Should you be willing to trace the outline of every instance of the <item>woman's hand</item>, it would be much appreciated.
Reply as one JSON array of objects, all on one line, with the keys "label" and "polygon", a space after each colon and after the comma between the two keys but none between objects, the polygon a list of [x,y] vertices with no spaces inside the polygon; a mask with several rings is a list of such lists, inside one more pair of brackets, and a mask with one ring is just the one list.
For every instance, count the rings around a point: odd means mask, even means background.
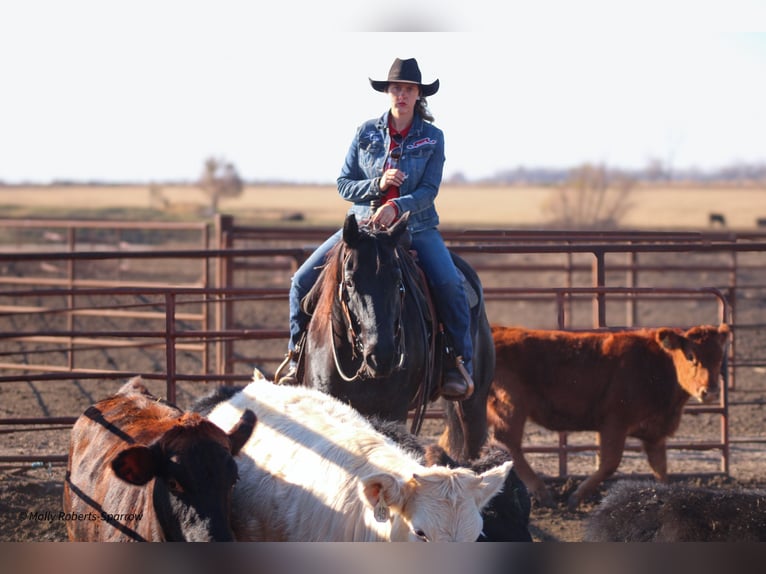
[{"label": "woman's hand", "polygon": [[371,219],[373,226],[388,227],[396,221],[397,211],[393,205],[386,203],[376,210]]},{"label": "woman's hand", "polygon": [[401,170],[394,168],[385,171],[380,179],[379,186],[381,191],[385,191],[388,187],[393,186],[400,187],[406,178],[406,175]]}]

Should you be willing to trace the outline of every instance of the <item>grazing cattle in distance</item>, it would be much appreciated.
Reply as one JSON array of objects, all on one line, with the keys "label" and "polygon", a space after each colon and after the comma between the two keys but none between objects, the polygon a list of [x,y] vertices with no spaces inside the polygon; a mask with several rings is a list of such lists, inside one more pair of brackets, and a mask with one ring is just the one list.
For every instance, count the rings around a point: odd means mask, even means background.
[{"label": "grazing cattle in distance", "polygon": [[722,226],[726,226],[726,219],[724,214],[711,212],[709,215],[709,224],[712,226],[716,224]]},{"label": "grazing cattle in distance", "polygon": [[116,394],[89,407],[77,420],[72,429],[63,498],[63,511],[73,517],[66,522],[70,541],[234,541],[229,517],[231,492],[238,475],[234,457],[252,433],[257,419],[252,411],[246,411],[228,426],[232,429],[228,434],[197,413],[187,413],[152,396],[142,383],[138,376],[122,386]]},{"label": "grazing cattle in distance", "polygon": [[[482,530],[477,542],[532,542],[532,537],[528,528],[531,509],[531,501],[526,487],[512,468],[507,476],[502,490],[496,494],[482,510]],[[433,444],[423,446],[415,435],[411,434],[402,423],[371,417],[370,421],[376,429],[416,456],[428,466],[466,467],[479,474],[506,462],[512,460],[509,452],[505,447],[493,442],[486,444],[480,453],[480,457],[465,464],[458,463],[440,446]]]},{"label": "grazing cattle in distance", "polygon": [[238,461],[240,478],[232,494],[232,527],[238,541],[476,541],[483,526],[480,511],[502,487],[511,466],[509,462],[479,474],[464,468],[426,467],[414,456],[375,429],[358,411],[323,392],[303,386],[279,386],[256,375],[253,381],[241,391],[212,407],[207,418],[224,429],[231,427],[245,409],[254,410],[260,425],[243,447]]},{"label": "grazing cattle in distance", "polygon": [[576,332],[537,330],[495,325],[493,329],[496,353],[496,371],[487,406],[489,419],[495,438],[510,449],[516,471],[534,497],[544,505],[553,506],[553,500],[543,482],[526,461],[522,449],[524,425],[527,418],[548,429],[556,431],[595,431],[599,433],[600,452],[598,469],[578,486],[567,502],[573,509],[619,467],[627,436],[640,439],[655,477],[662,481],[667,480],[666,439],[677,430],[684,406],[690,396],[707,403],[719,393],[719,379],[729,332],[729,326],[696,326],[686,331],[669,328],[645,329],[617,332]]},{"label": "grazing cattle in distance", "polygon": [[613,485],[598,506],[589,516],[585,529],[585,541],[603,542],[766,542],[766,491],[758,490],[695,487],[678,484],[660,484],[651,482],[626,480]]}]

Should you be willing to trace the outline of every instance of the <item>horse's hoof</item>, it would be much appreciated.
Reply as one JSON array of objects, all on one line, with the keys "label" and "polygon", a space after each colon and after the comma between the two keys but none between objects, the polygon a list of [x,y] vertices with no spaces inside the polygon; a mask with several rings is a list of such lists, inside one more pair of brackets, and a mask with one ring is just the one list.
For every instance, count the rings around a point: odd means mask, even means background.
[{"label": "horse's hoof", "polygon": [[568,498],[567,503],[567,511],[573,512],[577,510],[580,504],[580,498],[574,494]]},{"label": "horse's hoof", "polygon": [[533,495],[537,502],[541,507],[548,508],[552,509],[557,507],[556,502],[550,492],[546,489],[539,492],[533,493]]}]

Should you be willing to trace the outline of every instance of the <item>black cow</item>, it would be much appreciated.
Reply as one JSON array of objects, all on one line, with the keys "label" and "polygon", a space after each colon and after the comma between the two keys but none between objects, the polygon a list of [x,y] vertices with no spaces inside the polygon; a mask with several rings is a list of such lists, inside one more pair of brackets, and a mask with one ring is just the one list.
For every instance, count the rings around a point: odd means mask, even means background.
[{"label": "black cow", "polygon": [[585,541],[605,542],[766,542],[766,491],[758,490],[701,488],[678,484],[665,484],[647,481],[622,480],[612,486],[586,523]]}]

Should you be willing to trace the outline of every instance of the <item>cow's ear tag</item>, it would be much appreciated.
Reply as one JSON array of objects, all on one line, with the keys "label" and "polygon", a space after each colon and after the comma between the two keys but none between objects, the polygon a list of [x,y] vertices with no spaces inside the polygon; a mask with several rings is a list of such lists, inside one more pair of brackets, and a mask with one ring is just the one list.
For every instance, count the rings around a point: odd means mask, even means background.
[{"label": "cow's ear tag", "polygon": [[374,510],[374,516],[377,522],[387,522],[390,516],[390,512],[388,506],[381,500],[375,505]]}]

